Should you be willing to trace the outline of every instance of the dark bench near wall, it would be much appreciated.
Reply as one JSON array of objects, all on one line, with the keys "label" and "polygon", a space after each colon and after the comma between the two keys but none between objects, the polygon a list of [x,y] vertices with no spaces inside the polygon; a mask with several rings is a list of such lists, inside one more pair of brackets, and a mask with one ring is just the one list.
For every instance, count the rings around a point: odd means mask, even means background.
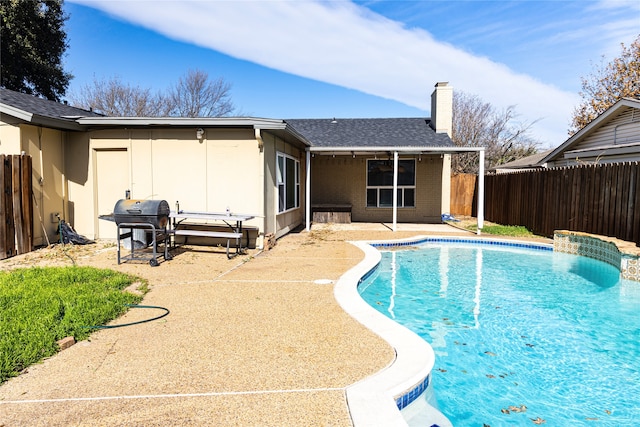
[{"label": "dark bench near wall", "polygon": [[315,204],[310,207],[312,207],[312,220],[316,223],[351,223],[351,216],[352,204]]}]

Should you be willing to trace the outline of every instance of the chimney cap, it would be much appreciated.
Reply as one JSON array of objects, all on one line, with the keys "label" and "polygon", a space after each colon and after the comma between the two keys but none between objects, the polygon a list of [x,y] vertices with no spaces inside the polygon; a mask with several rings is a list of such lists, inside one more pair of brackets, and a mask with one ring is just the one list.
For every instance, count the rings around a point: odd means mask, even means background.
[{"label": "chimney cap", "polygon": [[448,84],[448,82],[437,82],[435,85],[435,87],[440,87],[447,86]]}]

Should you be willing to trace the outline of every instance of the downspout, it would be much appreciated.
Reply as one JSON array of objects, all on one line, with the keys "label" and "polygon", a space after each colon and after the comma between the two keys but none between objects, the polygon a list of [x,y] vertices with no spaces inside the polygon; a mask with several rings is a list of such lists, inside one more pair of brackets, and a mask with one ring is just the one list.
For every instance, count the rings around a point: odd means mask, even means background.
[{"label": "downspout", "polygon": [[258,143],[258,147],[261,153],[263,151],[264,147],[264,142],[262,138],[261,131],[259,128],[254,128],[254,134],[256,139]]},{"label": "downspout", "polygon": [[40,192],[39,197],[39,204],[38,208],[40,215],[41,226],[43,230],[44,235],[43,237],[44,241],[48,241],[48,233],[44,224],[44,171],[43,156],[42,137],[43,131],[42,126],[38,126],[37,131],[38,136],[39,166],[39,171],[40,177],[38,181],[39,183],[39,188]]},{"label": "downspout", "polygon": [[397,231],[397,207],[398,173],[398,152],[394,150],[394,165],[393,170],[394,168],[393,185],[393,226],[392,228],[393,232]]},{"label": "downspout", "polygon": [[258,236],[260,243],[257,245],[260,250],[264,249],[265,240],[265,236],[267,233],[267,209],[266,196],[267,192],[265,187],[266,183],[265,179],[267,166],[266,165],[264,153],[264,141],[262,137],[261,130],[258,128],[254,128],[254,136],[258,143],[259,155],[261,158],[261,179],[263,188],[262,197],[259,204],[261,209],[262,223],[260,227],[262,231],[262,236]]},{"label": "downspout", "polygon": [[65,219],[67,222],[71,222],[71,219],[68,214],[68,182],[66,178],[66,145],[69,139],[69,134],[65,131],[61,136],[62,167],[62,171],[61,176],[62,181],[61,185],[63,202],[62,200],[62,210],[61,217]]},{"label": "downspout", "polygon": [[479,164],[478,181],[477,216],[477,234],[480,235],[483,227],[484,219],[484,163],[485,153],[483,147],[479,152]]},{"label": "downspout", "polygon": [[306,151],[305,184],[305,206],[306,228],[306,232],[310,231],[311,213],[311,185],[310,187],[311,175],[310,171],[311,169],[311,154],[308,148]]}]

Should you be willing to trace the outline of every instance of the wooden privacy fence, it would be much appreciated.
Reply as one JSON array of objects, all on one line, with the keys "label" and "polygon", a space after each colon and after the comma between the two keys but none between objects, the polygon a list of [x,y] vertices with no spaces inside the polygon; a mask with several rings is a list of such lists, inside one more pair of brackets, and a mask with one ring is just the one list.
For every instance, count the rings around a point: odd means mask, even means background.
[{"label": "wooden privacy fence", "polygon": [[452,215],[472,216],[475,212],[476,202],[476,191],[477,175],[471,174],[456,174],[451,176],[451,185],[450,208]]},{"label": "wooden privacy fence", "polygon": [[522,225],[539,235],[552,236],[555,230],[563,229],[613,237],[640,244],[640,162],[626,163],[587,165],[503,174],[489,175],[485,177],[485,218],[490,221],[505,225]]},{"label": "wooden privacy fence", "polygon": [[32,160],[30,156],[24,155],[0,155],[0,164],[2,168],[0,175],[0,187],[3,191],[0,197],[1,204],[0,209],[0,260],[19,254],[30,252],[33,248],[33,235],[32,231],[33,219],[32,184]]}]

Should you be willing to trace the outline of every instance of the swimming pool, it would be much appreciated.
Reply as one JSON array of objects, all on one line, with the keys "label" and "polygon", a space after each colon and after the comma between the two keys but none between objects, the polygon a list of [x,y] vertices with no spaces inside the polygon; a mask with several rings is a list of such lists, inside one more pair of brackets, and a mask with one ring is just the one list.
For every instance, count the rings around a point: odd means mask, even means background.
[{"label": "swimming pool", "polygon": [[455,426],[491,426],[543,424],[547,426],[637,426],[640,414],[640,284],[619,279],[619,271],[608,264],[588,258],[542,250],[463,243],[428,243],[406,249],[383,252],[380,264],[359,286],[359,293],[372,307],[418,334],[433,346],[436,357],[431,379],[439,408]]}]

